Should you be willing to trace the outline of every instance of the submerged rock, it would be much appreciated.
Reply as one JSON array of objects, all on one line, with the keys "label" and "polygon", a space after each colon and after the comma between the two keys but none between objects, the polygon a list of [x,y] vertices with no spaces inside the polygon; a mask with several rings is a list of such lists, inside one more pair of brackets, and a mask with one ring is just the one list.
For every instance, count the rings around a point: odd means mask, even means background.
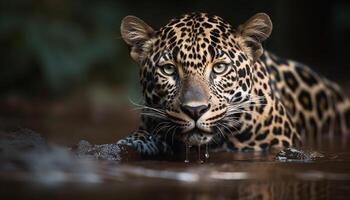
[{"label": "submerged rock", "polygon": [[286,148],[277,153],[275,159],[281,161],[312,161],[324,157],[324,155],[318,152],[312,151],[305,151],[293,148]]},{"label": "submerged rock", "polygon": [[26,129],[20,129],[10,132],[0,132],[0,172],[18,171],[27,172],[28,177],[22,175],[21,178],[25,178],[47,184],[56,184],[68,181],[91,183],[99,182],[100,178],[96,173],[96,164],[86,159],[78,159],[77,156],[66,147],[53,145],[49,145],[44,138],[43,138],[36,132]]},{"label": "submerged rock", "polygon": [[18,129],[18,130],[10,132],[8,132],[0,131],[0,150],[1,154],[5,154],[7,150],[8,151],[16,150],[17,151],[22,151],[36,149],[46,149],[48,146],[45,139],[40,136],[41,135],[29,129]]},{"label": "submerged rock", "polygon": [[47,144],[45,139],[43,138],[37,133],[28,129],[20,129],[10,132],[0,131],[0,160],[1,164],[0,166],[0,170],[12,170],[20,168],[21,169],[28,169],[30,163],[27,163],[28,158],[35,152],[39,153],[40,152],[47,152],[49,148]]},{"label": "submerged rock", "polygon": [[138,159],[136,152],[126,146],[120,146],[115,143],[110,144],[92,145],[87,140],[82,140],[73,148],[58,145],[48,144],[46,140],[37,133],[28,129],[20,129],[13,131],[0,131],[0,170],[7,171],[18,170],[35,171],[39,173],[47,170],[52,171],[58,170],[59,171],[72,172],[72,170],[83,171],[85,167],[80,164],[83,162],[95,160],[122,161],[120,160],[131,160]]}]

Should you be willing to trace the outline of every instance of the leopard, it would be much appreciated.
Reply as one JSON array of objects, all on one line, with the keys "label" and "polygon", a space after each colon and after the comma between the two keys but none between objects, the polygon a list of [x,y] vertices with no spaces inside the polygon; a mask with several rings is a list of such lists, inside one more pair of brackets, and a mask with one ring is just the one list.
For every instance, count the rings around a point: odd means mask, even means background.
[{"label": "leopard", "polygon": [[263,42],[271,35],[273,27],[270,17],[265,13],[257,13],[238,27],[234,27],[219,16],[201,12],[197,12],[182,15],[169,21],[170,22],[156,31],[141,19],[130,15],[123,18],[121,24],[121,36],[129,48],[131,58],[140,66],[140,81],[142,93],[142,103],[136,105],[140,108],[140,126],[130,135],[119,140],[116,144],[129,146],[143,156],[150,157],[175,154],[178,146],[193,147],[209,146],[211,150],[226,151],[262,151],[302,146],[307,140],[314,140],[321,135],[335,136],[335,134],[346,135],[350,127],[350,101],[339,85],[314,71],[308,66],[296,61],[280,57],[264,49]]}]

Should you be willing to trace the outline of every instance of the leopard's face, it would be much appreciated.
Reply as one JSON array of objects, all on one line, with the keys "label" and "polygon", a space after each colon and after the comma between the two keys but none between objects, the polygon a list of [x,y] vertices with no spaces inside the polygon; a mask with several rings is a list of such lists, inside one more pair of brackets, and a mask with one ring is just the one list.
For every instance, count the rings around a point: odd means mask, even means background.
[{"label": "leopard's face", "polygon": [[[131,18],[127,20],[132,27],[124,27],[129,32],[124,32],[123,37],[132,47],[131,55],[141,66],[141,80],[145,102],[149,109],[148,115],[162,120],[169,123],[169,127],[173,128],[178,138],[189,144],[204,144],[210,141],[215,135],[233,131],[238,124],[236,115],[242,112],[251,99],[250,92],[253,82],[251,74],[255,58],[253,51],[249,51],[242,37],[242,33],[233,29],[230,25],[218,16],[210,16],[206,14],[200,13],[181,16],[181,18],[172,20],[158,31],[154,31],[142,21],[134,21],[139,19]],[[135,31],[142,31],[137,35]],[[142,37],[148,37],[144,41]]]}]

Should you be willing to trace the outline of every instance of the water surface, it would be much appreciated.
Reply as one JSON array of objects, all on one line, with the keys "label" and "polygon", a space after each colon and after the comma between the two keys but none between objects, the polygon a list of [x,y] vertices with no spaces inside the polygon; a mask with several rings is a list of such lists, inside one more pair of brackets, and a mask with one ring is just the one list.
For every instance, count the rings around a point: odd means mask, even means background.
[{"label": "water surface", "polygon": [[210,153],[210,157],[202,163],[198,161],[197,152],[193,151],[189,156],[190,162],[186,164],[182,158],[176,160],[166,161],[142,160],[131,160],[122,162],[77,158],[64,148],[58,147],[48,153],[32,157],[30,162],[36,162],[25,167],[14,170],[4,170],[0,171],[1,185],[1,194],[8,199],[24,198],[29,199],[135,199],[143,198],[148,199],[348,199],[350,192],[350,153],[347,144],[340,138],[336,138],[333,143],[316,147],[306,146],[305,149],[316,151],[324,156],[315,160],[301,161],[277,161],[275,158],[276,152],[261,153],[257,152],[224,152]]}]

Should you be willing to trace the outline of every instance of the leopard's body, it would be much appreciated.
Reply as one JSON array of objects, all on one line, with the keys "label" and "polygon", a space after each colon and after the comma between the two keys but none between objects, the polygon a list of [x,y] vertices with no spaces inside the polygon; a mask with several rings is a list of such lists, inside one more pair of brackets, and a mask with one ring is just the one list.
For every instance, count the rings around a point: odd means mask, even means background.
[{"label": "leopard's body", "polygon": [[350,102],[336,84],[317,74],[305,65],[289,60],[283,59],[263,50],[261,43],[271,34],[272,24],[267,14],[258,14],[236,29],[219,17],[201,13],[192,13],[173,20],[156,32],[141,20],[135,17],[129,16],[124,19],[121,26],[122,36],[131,49],[131,56],[141,67],[140,79],[143,89],[144,104],[142,114],[142,122],[139,129],[133,134],[117,142],[131,146],[144,155],[156,155],[171,151],[173,139],[190,145],[215,144],[216,148],[227,150],[264,150],[272,148],[281,148],[300,145],[306,139],[324,133],[345,133],[350,127]]}]

